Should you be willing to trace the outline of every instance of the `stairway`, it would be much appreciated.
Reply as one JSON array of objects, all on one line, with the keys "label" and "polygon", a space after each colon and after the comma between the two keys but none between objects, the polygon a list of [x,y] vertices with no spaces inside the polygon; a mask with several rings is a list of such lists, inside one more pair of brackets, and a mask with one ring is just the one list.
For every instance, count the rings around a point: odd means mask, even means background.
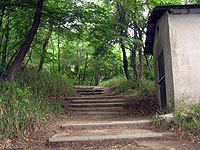
[{"label": "stairway", "polygon": [[82,97],[85,96],[95,96],[102,95],[100,96],[105,95],[105,92],[107,88],[106,87],[94,86],[74,86],[75,89],[78,95]]},{"label": "stairway", "polygon": [[[141,143],[136,143],[137,139],[138,140],[144,141],[148,139],[154,140],[162,138],[166,133],[157,132],[152,130],[151,131],[150,118],[140,118],[129,116],[126,107],[125,100],[125,96],[111,96],[106,93],[106,88],[102,87],[75,87],[80,97],[68,97],[67,100],[69,100],[70,115],[67,119],[65,124],[62,124],[61,128],[50,138],[49,138],[47,142],[48,150],[56,150],[54,149],[62,150],[73,149],[71,150],[84,149],[104,149],[113,150],[113,146],[126,143],[125,145],[131,144],[135,143],[134,147],[130,149],[135,149],[142,150],[137,145]],[[144,150],[149,150],[148,146],[148,148]]]},{"label": "stairway", "polygon": [[106,88],[104,87],[93,87],[95,86],[89,87],[82,87],[76,86],[75,88],[80,97],[69,97],[68,99],[70,102],[69,106],[71,114],[86,115],[121,115],[128,114],[127,109],[125,109],[125,98],[122,96],[112,96],[106,95],[106,91],[105,93]]}]

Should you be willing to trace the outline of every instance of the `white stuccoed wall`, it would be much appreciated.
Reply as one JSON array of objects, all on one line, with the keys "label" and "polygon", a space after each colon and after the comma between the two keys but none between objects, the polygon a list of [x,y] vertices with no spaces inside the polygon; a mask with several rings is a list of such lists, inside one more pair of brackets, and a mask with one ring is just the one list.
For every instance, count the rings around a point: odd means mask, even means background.
[{"label": "white stuccoed wall", "polygon": [[155,78],[156,92],[158,103],[160,106],[161,104],[160,92],[159,79],[158,60],[159,57],[162,51],[163,51],[165,67],[165,75],[166,93],[167,105],[167,109],[164,110],[167,111],[172,111],[174,107],[174,103],[173,78],[172,71],[171,52],[169,32],[169,24],[168,22],[169,14],[167,13],[161,17],[158,21],[156,27],[156,29],[154,41],[154,46],[153,50],[154,60]]},{"label": "white stuccoed wall", "polygon": [[172,65],[173,83],[174,93],[175,107],[179,105],[180,101],[183,100],[189,104],[195,103],[199,103],[200,101],[200,14],[183,14],[179,15],[169,15],[168,19],[169,27],[170,40],[171,50]]}]

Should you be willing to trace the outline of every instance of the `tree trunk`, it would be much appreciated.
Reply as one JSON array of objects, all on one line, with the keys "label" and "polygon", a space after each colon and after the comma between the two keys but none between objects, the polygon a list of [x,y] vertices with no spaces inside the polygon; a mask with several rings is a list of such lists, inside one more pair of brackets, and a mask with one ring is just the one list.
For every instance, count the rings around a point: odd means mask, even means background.
[{"label": "tree trunk", "polygon": [[[123,40],[124,39],[120,38],[120,43],[123,55],[123,61],[124,65],[123,65],[125,73],[127,80],[130,80],[131,79],[130,74],[128,68],[128,62],[125,49],[125,44],[124,46]],[[120,3],[119,1],[117,4],[117,8],[118,12],[120,19],[119,17],[119,22],[127,27],[126,14],[125,10],[123,8]],[[121,28],[120,31],[120,35],[123,37],[127,37],[127,33],[128,27],[127,29]]]},{"label": "tree trunk", "polygon": [[[5,11],[5,6],[3,6],[2,9],[1,17],[0,22],[0,29],[1,29],[2,21],[3,23],[3,18]],[[0,30],[0,31],[1,31],[2,30]]]},{"label": "tree trunk", "polygon": [[[50,62],[50,72],[54,72],[54,60],[53,58]],[[54,53],[55,49],[54,44],[52,40],[53,39],[50,39],[53,52],[53,56],[54,58]]]},{"label": "tree trunk", "polygon": [[7,23],[5,30],[5,42],[4,40],[3,45],[2,49],[3,47],[2,52],[2,63],[5,67],[6,65],[7,52],[9,37],[9,25],[8,27],[9,21],[9,17],[7,16],[6,15]]},{"label": "tree trunk", "polygon": [[[54,58],[55,54],[55,49],[53,47],[53,53],[52,66],[52,72],[56,71],[55,70],[55,68]],[[53,44],[53,43],[52,42],[52,44]]]},{"label": "tree trunk", "polygon": [[2,33],[0,37],[0,51],[1,51],[3,39],[4,39],[4,35],[6,32],[6,26],[2,31]]},{"label": "tree trunk", "polygon": [[88,53],[86,53],[86,57],[84,69],[82,83],[83,86],[84,84],[85,78],[87,66],[88,60]]},{"label": "tree trunk", "polygon": [[96,87],[99,83],[99,77],[98,73],[99,72],[95,73],[95,85]]},{"label": "tree trunk", "polygon": [[7,71],[8,71],[7,79],[10,81],[14,80],[15,77],[17,73],[20,68],[26,54],[27,53],[34,38],[40,23],[40,19],[42,12],[43,0],[38,0],[37,4],[36,11],[33,24],[25,40],[20,47],[20,50],[18,54],[15,59],[11,65],[8,69]]},{"label": "tree trunk", "polygon": [[100,64],[97,64],[95,68],[95,76],[94,77],[95,81],[95,85],[96,87],[99,83],[99,76],[100,68]]},{"label": "tree trunk", "polygon": [[[138,72],[136,62],[136,56],[137,44],[134,44],[134,47],[131,52],[131,58],[130,56],[131,60],[131,66],[133,67],[135,79],[138,80]],[[138,32],[134,31],[134,39],[138,38],[137,37],[137,33]]]},{"label": "tree trunk", "polygon": [[135,79],[138,80],[138,74],[136,62],[136,51],[134,50],[131,51],[131,57],[130,55],[131,59],[131,66],[133,67]]},{"label": "tree trunk", "polygon": [[[76,86],[77,84],[77,80],[79,77],[80,73],[81,59],[82,55],[81,57],[82,53],[80,51],[80,57],[81,58],[77,57],[77,62],[78,67],[77,72],[75,83]],[[77,55],[78,57],[78,49],[77,51]]]},{"label": "tree trunk", "polygon": [[[6,26],[3,32],[1,37],[0,38],[0,52],[1,50],[1,45],[2,47],[2,53],[1,51],[2,55],[2,59],[1,62],[3,69],[4,70],[1,70],[0,75],[0,81],[1,81],[3,77],[4,79],[5,74],[5,70],[4,69],[6,69],[6,65],[7,51],[8,47],[9,35],[9,25],[8,27],[9,23],[9,18],[7,14],[6,19],[7,19]],[[2,19],[1,17],[0,24],[1,25],[2,24]],[[5,35],[5,39],[3,42],[4,33]],[[0,30],[1,28],[1,26],[0,26]],[[4,13],[3,11],[2,13]],[[3,17],[3,14],[2,15]]]},{"label": "tree trunk", "polygon": [[38,71],[41,71],[43,67],[45,57],[46,53],[47,46],[50,38],[51,31],[49,31],[48,35],[46,37],[43,45],[43,49],[41,57],[39,66]]},{"label": "tree trunk", "polygon": [[90,84],[88,85],[92,86],[92,83],[94,78],[93,75],[90,81]]},{"label": "tree trunk", "polygon": [[108,76],[106,67],[104,65],[104,80],[108,80],[110,78]]},{"label": "tree trunk", "polygon": [[[142,80],[143,74],[144,73],[143,62],[142,50],[143,48],[141,44],[139,47],[139,59],[140,65],[139,63],[140,68],[139,79]],[[143,41],[142,40],[142,30],[139,30],[139,40]]]},{"label": "tree trunk", "polygon": [[139,51],[139,59],[140,65],[139,63],[140,68],[139,79],[142,80],[144,70],[143,65],[143,61],[142,52],[142,48],[140,46]]},{"label": "tree trunk", "polygon": [[122,42],[121,46],[123,55],[123,59],[124,67],[123,65],[125,73],[127,80],[130,80],[131,79],[130,74],[128,68],[128,62],[127,58],[124,44]]},{"label": "tree trunk", "polygon": [[61,70],[60,59],[60,39],[58,34],[58,70],[59,74]]},{"label": "tree trunk", "polygon": [[[2,12],[0,22],[0,31],[1,33],[3,19],[5,12],[5,5],[2,9]],[[3,39],[4,31],[0,37],[0,51],[1,49],[1,44]]]},{"label": "tree trunk", "polygon": [[27,61],[21,69],[21,71],[25,71],[24,70],[31,59],[32,54],[32,50],[30,50],[30,53]]},{"label": "tree trunk", "polygon": [[148,70],[150,71],[151,69],[150,61],[149,60],[147,56],[147,55],[144,54],[147,65]]}]

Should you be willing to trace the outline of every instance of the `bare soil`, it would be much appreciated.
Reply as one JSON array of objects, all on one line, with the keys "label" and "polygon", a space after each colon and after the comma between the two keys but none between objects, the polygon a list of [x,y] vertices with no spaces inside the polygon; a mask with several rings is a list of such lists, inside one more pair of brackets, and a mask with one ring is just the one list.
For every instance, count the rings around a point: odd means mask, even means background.
[{"label": "bare soil", "polygon": [[[200,143],[198,143],[200,138],[187,134],[175,129],[171,130],[166,130],[172,132],[172,134],[167,134],[160,138],[149,139],[131,140],[126,139],[124,140],[107,140],[103,141],[73,142],[63,147],[49,146],[47,144],[47,140],[51,137],[57,133],[63,132],[63,128],[62,130],[60,126],[67,122],[80,123],[94,121],[103,121],[116,120],[120,119],[117,116],[113,117],[104,117],[104,118],[96,116],[91,118],[87,116],[75,116],[67,113],[62,116],[57,116],[49,121],[48,123],[40,125],[32,131],[28,131],[23,135],[20,138],[18,137],[0,142],[0,149],[17,150],[200,150]],[[125,120],[131,118],[134,119],[141,119],[148,118],[155,114],[155,112],[158,108],[155,101],[155,97],[153,95],[151,96],[138,97],[139,100],[135,103],[130,105],[131,116],[129,118],[123,117],[120,118]],[[164,133],[166,132],[152,124],[144,126],[140,126],[140,129],[147,129]],[[69,105],[68,101],[64,100],[67,98],[62,97],[61,100],[66,110],[68,110]],[[84,133],[92,131],[94,132],[96,130],[88,128],[86,129],[80,129],[80,133]],[[65,133],[75,133],[77,129],[71,129],[69,130],[64,130]],[[120,130],[120,128],[116,127],[110,127],[113,131]],[[98,132],[100,130],[105,131],[109,128],[98,128]],[[132,127],[125,127],[131,129],[132,131]],[[136,129],[136,127],[133,128]]]},{"label": "bare soil", "polygon": [[[181,132],[174,132],[170,135],[166,134],[162,138],[137,140],[111,140],[91,142],[90,141],[82,143],[83,142],[73,142],[63,147],[49,147],[46,145],[49,138],[57,133],[62,131],[60,127],[62,124],[66,123],[66,119],[70,122],[75,122],[79,123],[90,121],[91,121],[91,117],[82,117],[74,116],[67,115],[60,117],[56,117],[46,124],[42,125],[33,131],[29,131],[20,138],[13,139],[5,141],[4,145],[1,146],[10,150],[80,150],[123,150],[161,150],[196,150],[200,149],[200,144],[187,137],[182,135]],[[151,130],[163,132],[160,128],[156,127],[152,124],[150,126],[146,126],[140,127],[146,129],[151,129]],[[69,130],[65,130],[66,133],[73,133],[75,129],[71,129]],[[81,132],[85,132],[92,129],[87,128],[79,131]],[[120,128],[115,127],[111,127],[114,132]],[[98,130],[108,130],[105,128],[98,128]],[[125,127],[127,128],[132,129],[132,127]]]}]

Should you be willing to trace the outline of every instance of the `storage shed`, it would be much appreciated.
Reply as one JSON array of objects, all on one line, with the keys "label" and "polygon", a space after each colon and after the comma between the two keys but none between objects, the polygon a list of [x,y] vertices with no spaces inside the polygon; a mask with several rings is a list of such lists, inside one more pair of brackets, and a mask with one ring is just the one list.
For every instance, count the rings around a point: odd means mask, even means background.
[{"label": "storage shed", "polygon": [[163,111],[168,112],[172,111],[183,101],[187,104],[194,104],[200,102],[200,5],[178,5],[174,6],[159,6],[155,7],[148,21],[146,38],[145,47],[145,54],[153,54],[154,58],[155,78],[156,92],[158,103],[161,107]]}]

